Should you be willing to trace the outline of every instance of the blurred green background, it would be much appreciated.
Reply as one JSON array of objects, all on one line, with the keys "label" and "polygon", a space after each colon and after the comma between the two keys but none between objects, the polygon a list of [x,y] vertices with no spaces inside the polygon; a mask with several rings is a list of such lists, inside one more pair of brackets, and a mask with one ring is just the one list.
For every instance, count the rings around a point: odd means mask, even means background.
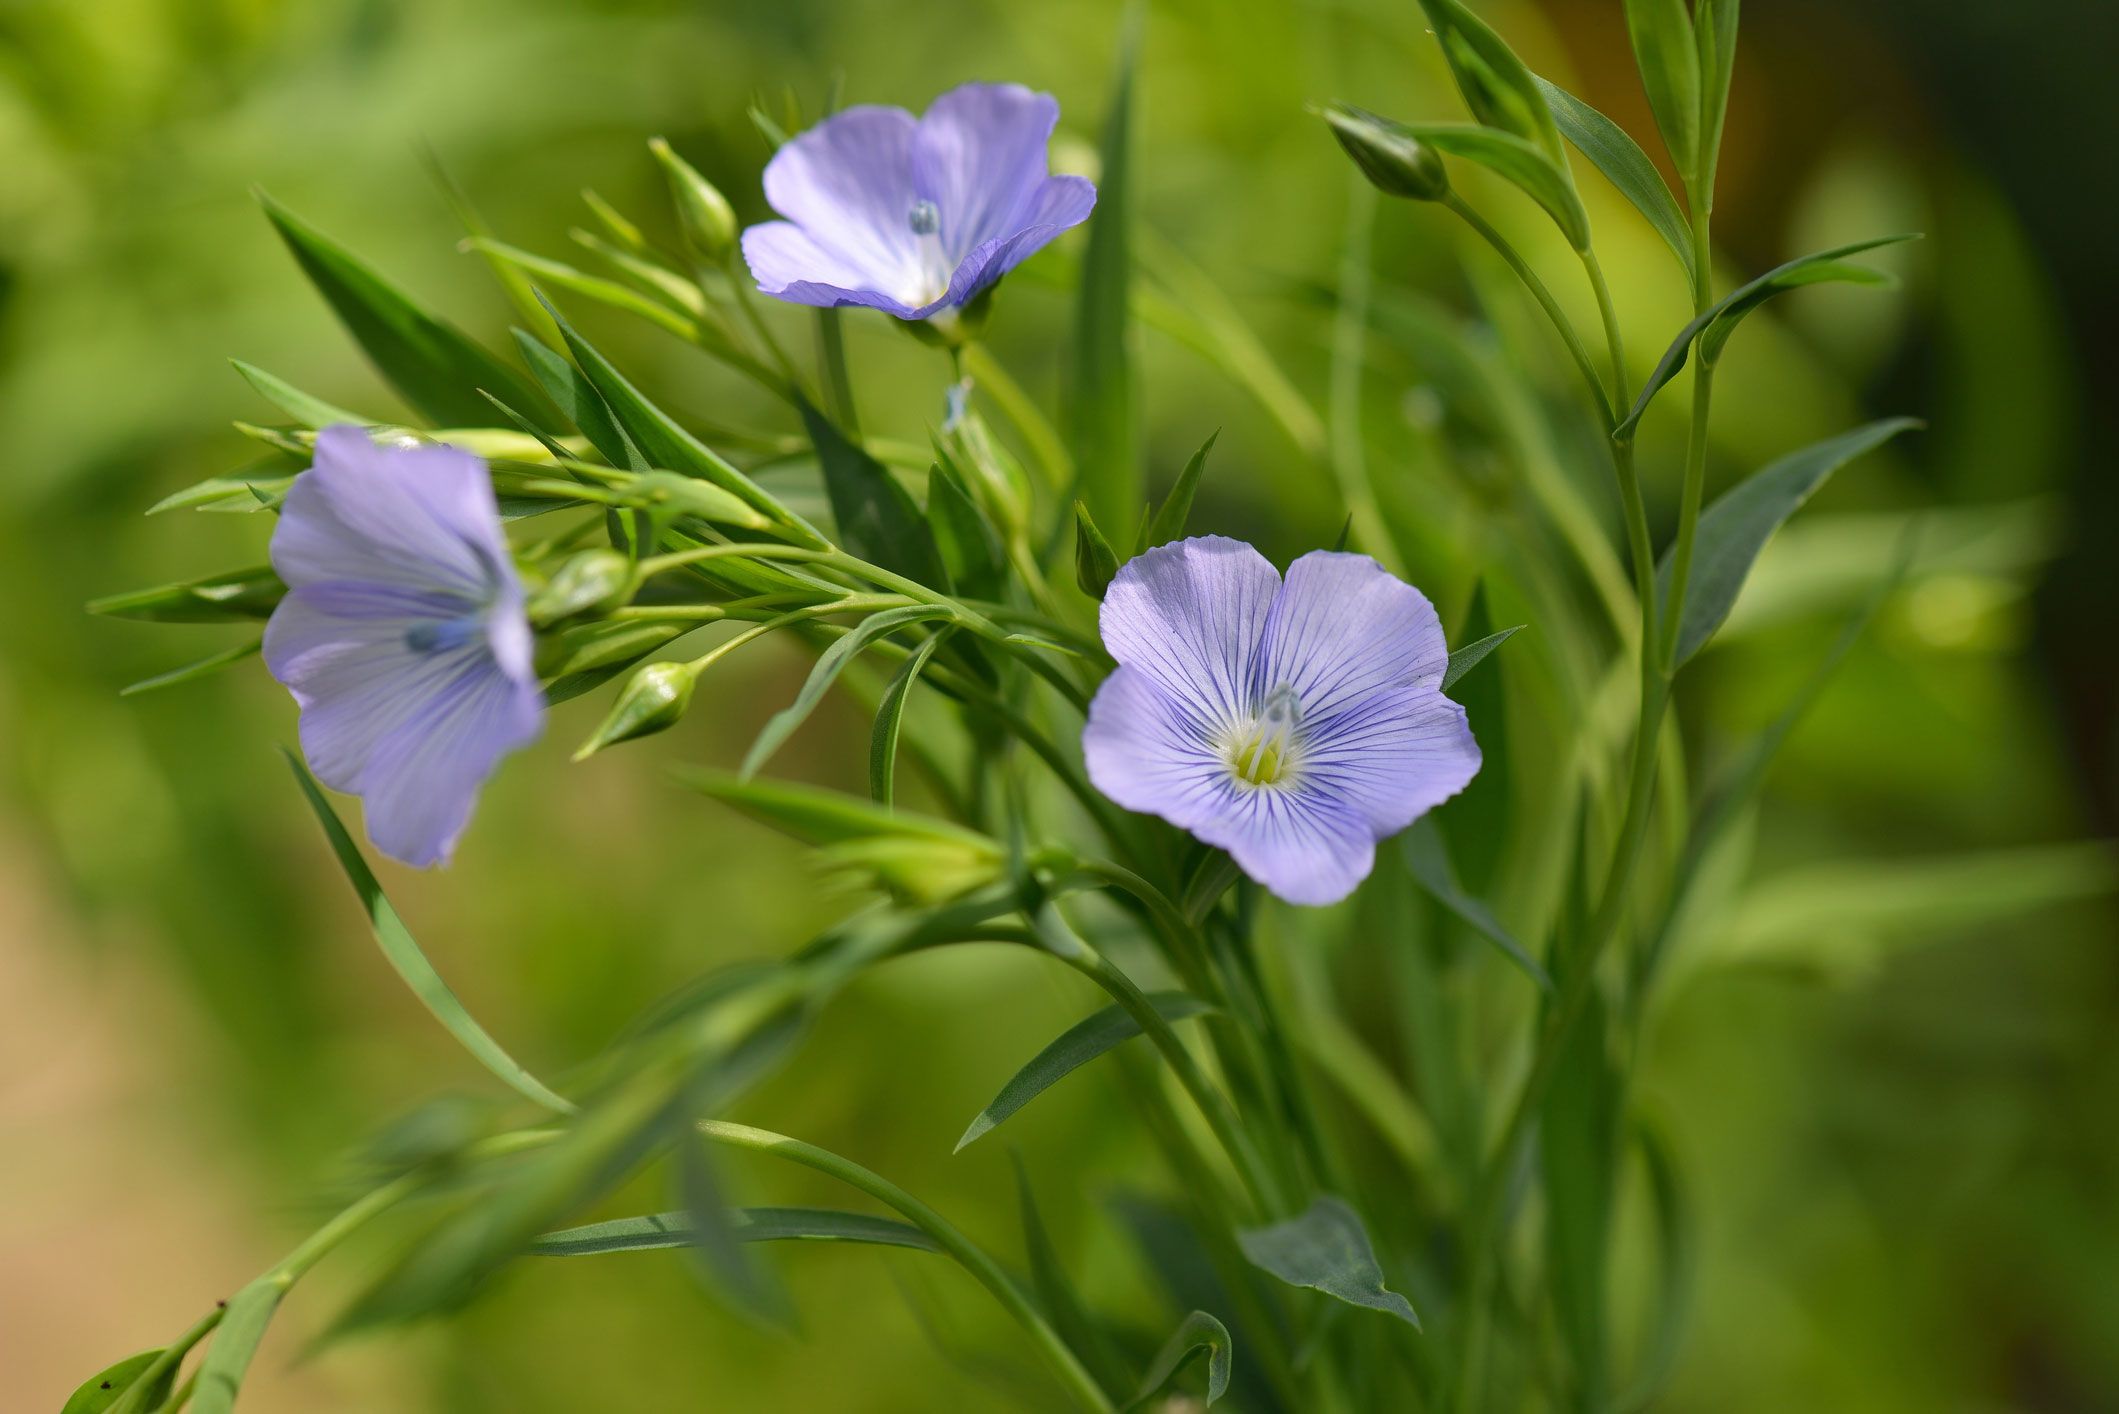
[{"label": "blurred green background", "polygon": [[[483,1081],[385,969],[277,757],[294,711],[257,666],[122,703],[116,689],[232,640],[85,617],[91,596],[263,559],[262,516],[142,517],[158,497],[250,459],[230,419],[271,420],[226,356],[373,415],[400,413],[256,214],[256,183],[470,329],[496,340],[509,311],[421,165],[430,144],[506,239],[563,257],[589,185],[661,235],[670,227],[644,138],[663,132],[756,220],[763,145],[744,113],[760,94],[921,104],[960,80],[1016,78],[1061,98],[1064,138],[1094,131],[1119,21],[1114,0],[918,4],[335,0],[0,0],[0,1235],[0,1405],[51,1410],[86,1372],[175,1332],[307,1230],[348,1147],[424,1098]],[[2104,0],[1980,6],[1913,0],[1756,0],[1748,9],[1715,228],[1732,273],[1874,231],[1921,229],[1898,293],[1805,296],[1739,343],[1718,399],[1717,479],[1870,414],[1916,412],[1933,425],[1916,443],[1844,475],[1769,556],[1738,620],[1691,687],[1686,729],[1710,757],[1768,719],[1871,569],[1891,510],[1942,504],[1944,551],[1897,597],[1790,745],[1757,830],[1755,872],[1640,1057],[1643,1092],[1672,1122],[1706,1218],[1697,1310],[1670,1409],[2088,1411],[2119,1406],[2119,967],[2108,849],[2074,842],[2119,832],[2115,440],[2119,161],[2101,96],[2119,17]],[[536,1069],[563,1070],[664,991],[727,959],[786,952],[842,907],[783,843],[664,785],[659,762],[731,759],[801,679],[798,653],[769,644],[710,677],[679,732],[577,768],[565,761],[603,701],[562,708],[546,741],[499,777],[453,870],[385,881],[471,1009]],[[519,1268],[460,1320],[303,1355],[337,1298],[328,1267],[282,1317],[244,1399],[248,1410],[926,1409],[1001,1405],[1013,1340],[950,1273],[868,1251],[786,1253],[806,1334],[765,1337],[718,1313],[669,1254]],[[1322,400],[1330,316],[1306,293],[1331,280],[1344,234],[1346,168],[1303,104],[1340,97],[1400,116],[1454,114],[1412,0],[1157,0],[1143,53],[1143,216],[1239,302],[1303,389]],[[1080,998],[1010,958],[951,952],[866,979],[746,1111],[874,1166],[1011,1251],[1014,1191],[1000,1144],[948,1156],[960,1127],[1031,1048],[1079,1015]],[[1333,539],[1343,512],[1274,426],[1193,354],[1149,332],[1142,341],[1152,476],[1164,481],[1207,431],[1224,427],[1197,526],[1255,537],[1276,560]],[[1134,1310],[1153,1289],[1103,1199],[1162,1181],[1150,1146],[1111,1114],[1115,1079],[1088,1071],[1042,1101],[1014,1138],[1048,1180],[1046,1211],[1091,1295]],[[1532,62],[1648,138],[1618,3],[1482,6]],[[674,405],[713,421],[768,425],[773,413],[687,348],[583,306],[581,321]],[[1639,358],[1653,357],[1687,311],[1662,253],[1581,166]],[[873,320],[852,320],[852,359],[871,424],[913,438],[936,416],[941,360]],[[1068,299],[1032,267],[1003,297],[999,351],[1035,393],[1055,392]],[[1433,211],[1396,209],[1379,226],[1378,270],[1469,310],[1457,237]],[[781,765],[823,779],[857,779],[866,737],[845,705],[819,715]],[[1402,428],[1433,417],[1433,391],[1379,356],[1371,411]],[[1679,441],[1669,406],[1643,432],[1652,499],[1668,522]],[[801,1175],[730,1167],[747,1201],[819,1201]],[[1371,471],[1391,484],[1388,430]]]}]

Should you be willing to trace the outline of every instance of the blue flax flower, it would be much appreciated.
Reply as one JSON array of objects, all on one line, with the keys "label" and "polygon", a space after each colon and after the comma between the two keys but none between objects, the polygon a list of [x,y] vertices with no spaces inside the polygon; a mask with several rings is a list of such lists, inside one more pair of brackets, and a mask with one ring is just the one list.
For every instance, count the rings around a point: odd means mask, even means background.
[{"label": "blue flax flower", "polygon": [[768,165],[763,178],[766,197],[785,220],[754,226],[742,235],[743,254],[761,291],[789,302],[826,307],[857,305],[885,310],[902,319],[921,320],[960,308],[1062,232],[1087,218],[1096,200],[1095,186],[1082,177],[1048,175],[1046,147],[1059,115],[1055,99],[1014,84],[967,84],[938,97],[919,120],[899,107],[852,106],[785,143]]},{"label": "blue flax flower", "polygon": [[1482,762],[1463,709],[1439,691],[1448,651],[1435,610],[1425,596],[1363,555],[1319,551],[1302,556],[1283,579],[1255,548],[1234,539],[1204,536],[1154,548],[1122,567],[1106,592],[1100,617],[1103,642],[1119,664],[1093,700],[1083,740],[1088,771],[1097,788],[1126,808],[1159,816],[1230,853],[1247,874],[1290,903],[1321,905],[1342,900],[1371,871],[1376,844],[1465,787]]},{"label": "blue flax flower", "polygon": [[289,589],[264,633],[264,661],[300,705],[300,743],[314,773],[328,786],[363,798],[369,837],[384,854],[420,868],[447,859],[468,820],[480,789],[501,757],[538,737],[545,707],[533,667],[533,637],[485,464],[469,453],[443,446],[378,447],[358,427],[338,426],[319,433],[312,466],[293,482],[271,543],[272,564]]}]

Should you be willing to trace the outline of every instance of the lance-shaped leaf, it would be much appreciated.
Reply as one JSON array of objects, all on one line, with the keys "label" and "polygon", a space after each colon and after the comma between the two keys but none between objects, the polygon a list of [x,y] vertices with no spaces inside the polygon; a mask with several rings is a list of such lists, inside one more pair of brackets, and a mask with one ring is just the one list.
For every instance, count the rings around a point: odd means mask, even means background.
[{"label": "lance-shaped leaf", "polygon": [[1733,330],[1750,312],[1780,293],[1807,285],[1827,282],[1885,284],[1888,278],[1873,269],[1845,263],[1845,257],[1919,237],[1902,233],[1855,243],[1793,259],[1734,291],[1684,327],[1649,376],[1628,415],[1613,429],[1615,439],[1629,438],[1655,395],[1682,370],[1697,340],[1703,357],[1713,363]]},{"label": "lance-shaped leaf", "polygon": [[[997,1126],[1066,1075],[1142,1032],[1138,1022],[1115,1003],[1102,1009],[1067,1030],[1018,1071],[973,1120],[955,1146],[958,1152]],[[1206,1002],[1178,990],[1148,994],[1147,1000],[1166,1021],[1175,1022],[1212,1010]]]},{"label": "lance-shaped leaf", "polygon": [[1416,821],[1406,832],[1401,846],[1408,866],[1416,880],[1445,907],[1495,945],[1544,992],[1553,992],[1553,982],[1545,969],[1480,900],[1466,892],[1459,881],[1443,835],[1430,814]]},{"label": "lance-shaped leaf", "polygon": [[464,243],[501,267],[518,271],[544,283],[639,317],[682,339],[693,342],[700,334],[698,322],[627,286],[587,272],[560,261],[537,255],[489,238],[475,236]]},{"label": "lance-shaped leaf", "polygon": [[1497,648],[1526,626],[1516,625],[1496,632],[1464,645],[1450,653],[1441,684],[1441,691],[1446,692]]},{"label": "lance-shaped leaf", "polygon": [[745,758],[738,774],[746,779],[752,776],[809,716],[844,669],[866,647],[893,632],[910,625],[950,617],[951,610],[929,605],[913,605],[872,614],[833,642],[818,658],[793,703],[766,721]]},{"label": "lance-shaped leaf", "polygon": [[1203,1311],[1191,1311],[1157,1354],[1137,1394],[1125,1407],[1126,1412],[1150,1409],[1156,1399],[1167,1391],[1181,1373],[1205,1355],[1207,1366],[1205,1403],[1210,1407],[1228,1391],[1232,1367],[1232,1341],[1223,1322]]},{"label": "lance-shaped leaf", "polygon": [[648,470],[651,464],[619,427],[598,391],[572,363],[527,331],[517,327],[512,333],[531,371],[567,419],[611,466],[639,472]]},{"label": "lance-shaped leaf", "polygon": [[224,1317],[200,1366],[191,1414],[231,1414],[245,1375],[259,1345],[291,1282],[284,1278],[266,1277],[247,1285],[230,1298]]},{"label": "lance-shaped leaf", "polygon": [[1531,141],[1494,128],[1463,124],[1402,124],[1388,121],[1390,127],[1438,150],[1487,168],[1517,187],[1547,211],[1575,250],[1588,250],[1591,239],[1588,217],[1572,180],[1562,162]]},{"label": "lance-shaped leaf", "polygon": [[343,870],[367,913],[374,937],[389,962],[426,1008],[477,1060],[516,1091],[545,1109],[565,1113],[574,1110],[572,1103],[553,1092],[517,1062],[476,1022],[435,970],[387,898],[360,851],[311,776],[291,751],[287,758],[306,799],[320,823]]},{"label": "lance-shaped leaf", "polygon": [[[156,1349],[129,1356],[91,1376],[75,1390],[61,1410],[61,1414],[104,1414],[129,1395],[142,1376],[160,1361],[165,1351]],[[150,1410],[158,1409],[168,1398],[177,1370],[176,1362],[166,1362],[151,1379],[150,1386],[132,1401],[135,1408]]]},{"label": "lance-shaped leaf", "polygon": [[1019,1153],[1010,1153],[1016,1178],[1026,1254],[1038,1303],[1060,1338],[1080,1358],[1106,1393],[1123,1387],[1131,1380],[1125,1364],[1101,1323],[1094,1317],[1068,1277],[1036,1203],[1027,1168]]},{"label": "lance-shaped leaf", "polygon": [[295,388],[283,380],[241,360],[231,359],[230,364],[265,400],[306,428],[317,430],[337,424],[372,425],[372,420],[347,411]]},{"label": "lance-shaped leaf", "polygon": [[92,614],[145,621],[175,623],[215,623],[268,618],[285,593],[285,587],[271,568],[261,567],[107,596],[91,601],[87,607]]},{"label": "lance-shaped leaf", "polygon": [[1203,476],[1207,458],[1219,436],[1219,429],[1210,435],[1188,461],[1170,492],[1147,524],[1138,549],[1143,551],[1175,540],[1183,536],[1195,496]]},{"label": "lance-shaped leaf", "polygon": [[1096,524],[1088,506],[1079,499],[1074,504],[1076,582],[1082,593],[1100,601],[1118,571],[1119,566],[1116,554],[1105,535]]},{"label": "lance-shaped leaf", "polygon": [[1695,264],[1689,226],[1661,172],[1630,135],[1603,113],[1540,77],[1536,80],[1562,133],[1644,217],[1669,246],[1689,280],[1693,278]]},{"label": "lance-shaped leaf", "polygon": [[1699,49],[1703,89],[1701,147],[1702,189],[1712,190],[1732,79],[1739,20],[1739,0],[1695,0],[1693,19]]},{"label": "lance-shaped leaf", "polygon": [[1638,1123],[1636,1135],[1654,1221],[1657,1251],[1654,1311],[1647,1348],[1628,1392],[1618,1406],[1629,1411],[1652,1409],[1678,1359],[1690,1313],[1697,1277],[1699,1238],[1697,1221],[1683,1176],[1669,1142],[1655,1126]]},{"label": "lance-shaped leaf", "polygon": [[921,584],[936,588],[948,584],[931,530],[911,495],[877,459],[843,435],[838,427],[805,400],[800,408],[803,424],[816,450],[841,543],[854,555]]},{"label": "lance-shaped leaf", "polygon": [[200,679],[258,653],[263,645],[260,639],[239,644],[178,668],[130,684],[119,690],[119,696],[132,696]]},{"label": "lance-shaped leaf", "polygon": [[950,461],[937,460],[931,467],[927,487],[926,518],[950,587],[960,594],[974,598],[997,598],[1002,595],[1006,572],[1005,552],[997,533],[962,484]]},{"label": "lance-shaped leaf", "polygon": [[[939,1252],[941,1246],[920,1229],[898,1220],[840,1210],[800,1207],[752,1207],[733,1210],[730,1215],[734,1235],[742,1242],[795,1241],[849,1242]],[[533,1242],[528,1251],[540,1256],[589,1256],[621,1252],[663,1250],[688,1247],[697,1242],[697,1227],[689,1213],[680,1211],[601,1221],[546,1234]]]},{"label": "lance-shaped leaf", "polygon": [[1680,173],[1690,174],[1695,170],[1700,138],[1701,86],[1700,58],[1686,0],[1624,0],[1627,26],[1645,91],[1658,129]]},{"label": "lance-shaped leaf", "polygon": [[452,326],[422,310],[382,276],[260,192],[264,211],[307,275],[382,374],[410,404],[439,426],[477,427],[488,419],[482,389],[501,397],[547,432],[560,432],[556,411],[526,379]]},{"label": "lance-shaped leaf", "polygon": [[[1674,662],[1682,665],[1700,650],[1728,616],[1755,561],[1767,541],[1836,469],[1905,431],[1922,425],[1917,419],[1895,418],[1874,422],[1783,457],[1737,485],[1711,505],[1700,517]],[[1667,555],[1658,571],[1658,596],[1667,604],[1672,567]]]},{"label": "lance-shaped leaf", "polygon": [[1421,5],[1441,45],[1446,60],[1468,107],[1481,124],[1515,135],[1542,149],[1555,163],[1565,163],[1565,154],[1552,116],[1547,109],[1528,68],[1496,32],[1458,0],[1421,0]]},{"label": "lance-shaped leaf", "polygon": [[889,807],[894,804],[897,755],[904,715],[911,689],[930,660],[951,631],[944,627],[932,634],[918,645],[890,681],[877,705],[871,737],[870,769],[871,797],[880,805]]},{"label": "lance-shaped leaf", "polygon": [[821,544],[823,538],[740,470],[712,451],[639,391],[607,359],[554,310],[553,318],[567,344],[576,366],[602,400],[614,421],[650,465],[705,480],[721,487],[780,524],[802,531]]},{"label": "lance-shaped leaf", "polygon": [[1102,522],[1114,525],[1133,513],[1142,499],[1138,417],[1131,346],[1132,220],[1131,132],[1134,118],[1138,19],[1137,7],[1125,21],[1113,90],[1102,129],[1096,209],[1089,222],[1077,298],[1068,407],[1069,448],[1077,471],[1076,492]]},{"label": "lance-shaped leaf", "polygon": [[1236,1237],[1247,1260],[1290,1285],[1313,1288],[1342,1301],[1390,1313],[1418,1329],[1420,1321],[1407,1299],[1386,1287],[1365,1227],[1353,1209],[1337,1197],[1321,1196],[1302,1215],[1274,1225],[1240,1231]]}]

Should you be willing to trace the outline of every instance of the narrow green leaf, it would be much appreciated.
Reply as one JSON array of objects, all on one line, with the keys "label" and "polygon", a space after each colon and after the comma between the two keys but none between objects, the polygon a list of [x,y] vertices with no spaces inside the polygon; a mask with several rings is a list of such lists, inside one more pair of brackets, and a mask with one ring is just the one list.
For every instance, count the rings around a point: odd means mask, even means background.
[{"label": "narrow green leaf", "polygon": [[877,706],[871,740],[870,777],[872,798],[881,806],[894,806],[896,762],[904,715],[911,688],[950,631],[945,626],[922,641],[893,676]]},{"label": "narrow green leaf", "polygon": [[268,469],[268,464],[260,463],[251,474],[211,477],[167,496],[148,508],[146,514],[155,515],[178,509],[196,509],[205,511],[247,513],[276,508],[295,476]]},{"label": "narrow green leaf", "polygon": [[1138,415],[1131,344],[1132,224],[1132,135],[1140,10],[1130,6],[1120,40],[1116,73],[1101,136],[1097,206],[1090,221],[1077,296],[1068,418],[1069,448],[1076,470],[1076,493],[1103,522],[1116,525],[1142,500]]},{"label": "narrow green leaf", "polygon": [[1204,1354],[1207,1359],[1206,1405],[1211,1406],[1227,1392],[1232,1371],[1232,1342],[1226,1327],[1215,1316],[1197,1310],[1191,1311],[1155,1357],[1137,1395],[1125,1407],[1125,1411],[1141,1411],[1152,1407],[1151,1403],[1167,1391],[1178,1375]]},{"label": "narrow green leaf", "polygon": [[1698,51],[1686,0],[1625,0],[1626,22],[1643,85],[1658,129],[1680,173],[1694,173],[1699,149],[1702,78]]},{"label": "narrow green leaf", "polygon": [[1529,69],[1497,33],[1457,0],[1420,0],[1467,106],[1480,123],[1521,138],[1542,149],[1554,162],[1564,164],[1565,154],[1552,115],[1544,103]]},{"label": "narrow green leaf", "polygon": [[1150,521],[1141,545],[1145,550],[1183,537],[1198,487],[1202,479],[1208,456],[1219,437],[1219,429],[1211,434],[1188,461],[1171,491]]},{"label": "narrow green leaf", "polygon": [[640,472],[649,469],[650,463],[614,421],[600,394],[571,362],[527,331],[517,327],[511,332],[533,374],[567,419],[611,466]]},{"label": "narrow green leaf", "polygon": [[1485,167],[1521,190],[1547,211],[1575,250],[1588,250],[1591,240],[1588,216],[1563,160],[1554,157],[1538,144],[1495,128],[1463,124],[1390,124],[1393,128],[1440,151]]},{"label": "narrow green leaf", "polygon": [[951,587],[959,594],[973,598],[998,598],[1002,594],[1006,573],[1006,556],[999,536],[950,467],[939,460],[930,467],[927,490],[926,519]]},{"label": "narrow green leaf", "polygon": [[[1651,373],[1627,416],[1614,428],[1614,438],[1629,438],[1654,396],[1682,370],[1697,339],[1701,344],[1702,356],[1714,361],[1736,324],[1763,303],[1777,295],[1806,284],[1825,282],[1878,283],[1884,279],[1878,272],[1842,263],[1844,257],[1892,244],[1919,238],[1915,235],[1903,234],[1867,240],[1803,256],[1779,266],[1736,290],[1684,327]],[[1704,336],[1711,331],[1715,334],[1711,348]]]},{"label": "narrow green leaf", "polygon": [[1450,654],[1440,688],[1445,694],[1467,673],[1475,667],[1504,642],[1523,629],[1526,625],[1516,625],[1486,636],[1472,643],[1462,646]]},{"label": "narrow green leaf", "polygon": [[1608,1300],[1611,1230],[1618,1169],[1620,1082],[1608,1043],[1608,1006],[1593,989],[1562,1049],[1539,1118],[1539,1162],[1546,1200],[1545,1242],[1553,1311],[1579,1389],[1607,1389],[1610,1339]]},{"label": "narrow green leaf", "polygon": [[1536,81],[1562,133],[1646,219],[1674,253],[1689,282],[1693,277],[1695,264],[1689,225],[1659,169],[1626,131],[1595,108],[1540,77]]},{"label": "narrow green leaf", "polygon": [[[796,1207],[758,1207],[731,1210],[732,1225],[739,1240],[746,1242],[798,1240],[851,1242],[939,1252],[941,1247],[923,1231],[902,1221],[846,1211]],[[591,1256],[617,1252],[663,1250],[692,1246],[697,1230],[689,1214],[681,1211],[603,1221],[554,1232],[534,1240],[529,1253],[542,1256]]]},{"label": "narrow green leaf", "polygon": [[258,653],[262,646],[262,639],[242,643],[208,656],[195,662],[125,686],[118,694],[122,697],[128,697],[196,680]]},{"label": "narrow green leaf", "polygon": [[709,1290],[738,1314],[790,1332],[797,1321],[791,1298],[776,1268],[751,1251],[737,1230],[735,1211],[727,1200],[715,1160],[691,1129],[689,1116],[718,1107],[709,1080],[702,1076],[690,1099],[672,1116],[676,1147],[676,1187],[685,1205],[684,1215],[690,1231],[682,1250],[695,1273],[703,1279]]},{"label": "narrow green leaf", "polygon": [[[991,1102],[974,1118],[955,1147],[958,1152],[1003,1122],[1056,1082],[1125,1041],[1140,1034],[1140,1026],[1122,1007],[1110,1004],[1067,1030],[1012,1076]],[[1180,990],[1148,994],[1148,1001],[1165,1020],[1175,1022],[1213,1010],[1208,1004]]]},{"label": "narrow green leaf", "polygon": [[697,338],[700,331],[697,322],[626,285],[586,272],[566,263],[534,254],[491,238],[473,237],[463,243],[504,268],[515,269],[544,283],[636,316],[688,342]]},{"label": "narrow green leaf", "polygon": [[573,1104],[550,1090],[510,1057],[490,1035],[474,1020],[432,966],[389,901],[348,832],[299,758],[289,751],[287,759],[297,781],[323,829],[342,868],[368,914],[373,933],[387,960],[430,1012],[467,1050],[496,1076],[534,1103],[557,1112],[573,1112]]},{"label": "narrow green leaf", "polygon": [[[543,335],[556,341],[558,335],[540,305],[536,291],[523,272],[488,252],[484,257],[487,266],[518,313]],[[466,191],[459,185],[443,163],[435,147],[423,144],[424,165],[469,238],[491,238],[492,232]]]},{"label": "narrow green leaf", "polygon": [[946,584],[938,549],[925,519],[907,491],[880,462],[841,433],[838,427],[805,400],[799,406],[803,423],[817,452],[841,543],[854,555],[927,586]]},{"label": "narrow green leaf", "polygon": [[[1921,423],[1917,419],[1895,418],[1874,422],[1783,457],[1737,485],[1707,508],[1699,519],[1675,662],[1682,665],[1700,650],[1728,616],[1755,561],[1767,541],[1836,469]],[[1658,570],[1658,596],[1668,602],[1672,569],[1667,555]]]},{"label": "narrow green leaf", "polygon": [[1090,598],[1101,600],[1119,569],[1117,557],[1108,540],[1096,524],[1088,507],[1082,500],[1074,502],[1075,550],[1074,558],[1077,586]]},{"label": "narrow green leaf", "polygon": [[760,731],[739,769],[739,778],[750,779],[809,716],[850,661],[872,643],[906,626],[950,617],[950,610],[929,605],[913,605],[872,614],[833,642],[817,660],[793,703],[769,719]]},{"label": "narrow green leaf", "polygon": [[261,567],[113,595],[91,601],[86,607],[91,614],[144,621],[172,623],[217,623],[268,618],[286,591],[273,569]]},{"label": "narrow green leaf", "polygon": [[1547,994],[1555,989],[1551,978],[1544,967],[1527,950],[1498,920],[1484,902],[1464,891],[1439,826],[1430,814],[1416,821],[1404,834],[1402,848],[1409,869],[1422,887],[1465,923],[1491,942]]},{"label": "narrow green leaf", "polygon": [[373,420],[365,418],[305,393],[282,380],[242,360],[230,359],[231,365],[265,400],[303,426],[315,430],[338,424],[373,425]]},{"label": "narrow green leaf", "polygon": [[1703,189],[1712,190],[1732,81],[1739,20],[1739,0],[1696,0],[1693,19],[1699,51],[1704,93],[1702,107],[1701,161]]},{"label": "narrow green leaf", "polygon": [[714,483],[781,524],[803,532],[821,545],[823,538],[741,471],[709,449],[661,409],[647,399],[599,352],[554,310],[553,315],[578,369],[600,396],[616,424],[651,465]]},{"label": "narrow green leaf", "polygon": [[1387,1312],[1419,1329],[1420,1321],[1407,1299],[1386,1287],[1363,1222],[1350,1206],[1336,1197],[1322,1196],[1298,1217],[1270,1226],[1239,1231],[1236,1239],[1249,1262],[1290,1285],[1316,1289],[1347,1303]]},{"label": "narrow green leaf", "polygon": [[263,1277],[239,1290],[231,1300],[200,1367],[191,1414],[230,1414],[251,1361],[287,1289],[287,1282]]},{"label": "narrow green leaf", "polygon": [[[155,1348],[127,1357],[91,1376],[76,1389],[63,1407],[61,1414],[104,1414],[129,1393],[140,1378],[165,1352]],[[177,1371],[177,1363],[171,1362],[154,1378],[153,1387],[133,1401],[135,1408],[154,1410],[169,1397]]]},{"label": "narrow green leaf", "polygon": [[725,773],[693,768],[675,773],[681,784],[728,804],[809,844],[826,845],[879,837],[900,837],[1000,854],[1000,845],[986,836],[938,818],[912,812],[888,810],[868,801],[819,787],[788,782],[745,780]]},{"label": "narrow green leaf", "polygon": [[302,268],[382,374],[408,402],[439,426],[478,426],[486,419],[482,388],[502,397],[550,433],[559,431],[555,411],[526,380],[452,326],[424,312],[377,273],[261,192],[259,198],[266,214]]}]

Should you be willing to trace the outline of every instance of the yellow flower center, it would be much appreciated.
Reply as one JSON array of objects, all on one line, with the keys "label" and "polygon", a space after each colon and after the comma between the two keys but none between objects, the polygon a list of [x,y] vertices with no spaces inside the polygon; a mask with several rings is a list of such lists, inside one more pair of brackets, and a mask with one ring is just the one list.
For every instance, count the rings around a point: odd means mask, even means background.
[{"label": "yellow flower center", "polygon": [[1258,719],[1228,736],[1223,749],[1225,762],[1237,781],[1257,788],[1278,785],[1291,775],[1295,765],[1295,736],[1300,707],[1291,688],[1279,687],[1269,694]]}]

